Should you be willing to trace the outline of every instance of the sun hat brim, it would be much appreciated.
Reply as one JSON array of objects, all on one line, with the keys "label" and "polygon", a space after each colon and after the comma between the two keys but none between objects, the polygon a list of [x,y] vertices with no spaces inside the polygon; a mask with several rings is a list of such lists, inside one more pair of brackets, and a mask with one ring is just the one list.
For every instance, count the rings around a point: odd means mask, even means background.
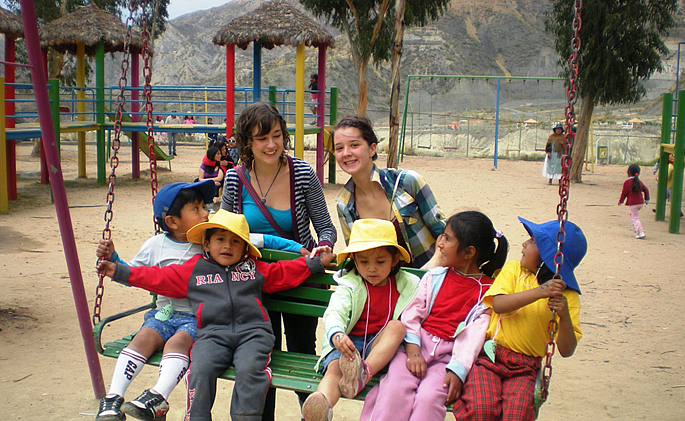
[{"label": "sun hat brim", "polygon": [[385,241],[374,240],[372,241],[357,241],[349,245],[337,255],[338,262],[344,262],[350,255],[350,254],[387,246],[396,248],[399,252],[402,260],[408,263],[411,263],[411,258],[408,252],[403,247],[393,243]]},{"label": "sun hat brim", "polygon": [[211,222],[203,222],[196,225],[189,229],[186,235],[187,239],[189,242],[202,245],[205,239],[204,236],[206,230],[213,228],[220,228],[231,232],[237,235],[247,243],[249,254],[258,258],[262,257],[261,253],[258,248],[257,248],[250,243],[249,234],[246,239],[244,234],[240,233],[224,224],[210,221]]}]

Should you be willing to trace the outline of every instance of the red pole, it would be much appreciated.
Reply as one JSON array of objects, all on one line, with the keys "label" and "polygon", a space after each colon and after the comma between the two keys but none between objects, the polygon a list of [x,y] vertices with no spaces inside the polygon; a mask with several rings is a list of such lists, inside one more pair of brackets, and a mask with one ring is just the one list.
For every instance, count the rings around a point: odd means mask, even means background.
[{"label": "red pole", "polygon": [[[135,114],[140,110],[139,97],[139,57],[140,57],[138,49],[131,47],[131,100],[132,122],[137,122],[141,120],[138,115]],[[136,131],[132,131],[132,179],[140,179],[140,167],[139,144],[139,133]]]},{"label": "red pole", "polygon": [[316,172],[321,184],[323,185],[324,173],[324,157],[323,128],[325,124],[325,109],[326,77],[326,60],[327,44],[319,44],[318,49],[318,91],[319,89],[317,111],[318,115],[317,120],[317,126],[321,129],[317,136]]},{"label": "red pole", "polygon": [[[9,200],[17,200],[16,167],[16,140],[6,139],[6,147],[8,195]],[[5,116],[14,116],[15,112],[15,103],[10,100],[15,100],[15,91],[13,86],[7,86],[5,89]],[[15,39],[5,35],[5,61],[11,63],[15,62]],[[6,64],[5,67],[5,83],[10,84],[15,82],[15,66]],[[6,120],[6,128],[15,128],[15,118],[10,118]]]},{"label": "red pole", "polygon": [[87,300],[84,287],[67,199],[51,115],[47,87],[46,75],[43,69],[34,4],[32,0],[21,0],[21,7],[25,38],[33,85],[46,157],[51,169],[50,178],[55,207],[74,299],[95,397],[100,398],[105,395],[104,382],[92,334],[92,328]]},{"label": "red pole", "polygon": [[234,44],[227,44],[226,47],[226,132],[227,136],[233,135],[233,130],[235,111],[235,96],[234,92],[235,84],[235,68],[234,70],[235,63],[235,48]]}]

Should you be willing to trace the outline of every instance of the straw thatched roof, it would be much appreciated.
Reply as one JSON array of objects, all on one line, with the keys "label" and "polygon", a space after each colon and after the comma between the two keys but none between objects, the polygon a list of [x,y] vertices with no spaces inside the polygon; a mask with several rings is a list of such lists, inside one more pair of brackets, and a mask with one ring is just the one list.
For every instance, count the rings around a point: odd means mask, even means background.
[{"label": "straw thatched roof", "polygon": [[21,18],[5,9],[0,7],[0,33],[2,33],[9,37],[17,39],[23,37],[23,26]]},{"label": "straw thatched roof", "polygon": [[290,4],[280,1],[273,1],[265,3],[257,9],[245,15],[232,20],[229,24],[221,28],[213,38],[213,42],[218,45],[235,44],[242,49],[246,49],[250,42],[260,39],[264,48],[271,49],[275,46],[285,45],[296,46],[303,43],[307,46],[315,46],[322,44],[333,47],[333,37],[322,27],[305,14]]},{"label": "straw thatched roof", "polygon": [[[123,51],[127,30],[126,26],[117,17],[102,10],[92,3],[80,8],[66,16],[53,21],[40,28],[41,48],[49,47],[62,53],[69,52],[76,55],[76,48],[79,43],[85,43],[86,55],[94,55],[97,43],[104,40],[105,52],[118,52]],[[143,44],[139,35],[134,33],[131,45],[142,49]]]}]

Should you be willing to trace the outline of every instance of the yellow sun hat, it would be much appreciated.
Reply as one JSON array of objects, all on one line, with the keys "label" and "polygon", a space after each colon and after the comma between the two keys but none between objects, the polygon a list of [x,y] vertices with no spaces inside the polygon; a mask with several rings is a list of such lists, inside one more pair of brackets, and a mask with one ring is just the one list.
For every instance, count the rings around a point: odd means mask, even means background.
[{"label": "yellow sun hat", "polygon": [[368,250],[376,248],[389,246],[397,248],[403,260],[408,263],[411,263],[411,258],[409,254],[403,247],[398,244],[395,227],[392,222],[386,220],[374,219],[357,219],[353,224],[348,245],[344,250],[337,254],[338,263],[346,260],[350,254]]},{"label": "yellow sun hat", "polygon": [[209,222],[203,222],[196,225],[187,231],[186,237],[189,242],[197,244],[203,244],[205,231],[212,228],[220,228],[231,232],[237,235],[247,243],[249,254],[256,257],[261,257],[260,251],[250,243],[249,228],[246,218],[241,214],[237,214],[221,209],[209,217]]}]

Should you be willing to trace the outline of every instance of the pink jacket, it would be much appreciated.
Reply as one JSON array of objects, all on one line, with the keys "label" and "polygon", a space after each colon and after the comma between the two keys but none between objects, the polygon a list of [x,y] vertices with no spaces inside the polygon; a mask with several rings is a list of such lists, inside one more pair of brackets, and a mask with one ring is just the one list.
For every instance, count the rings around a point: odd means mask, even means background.
[{"label": "pink jacket", "polygon": [[[464,382],[485,341],[486,333],[490,319],[490,309],[479,301],[472,309],[464,321],[460,324],[455,333],[451,360],[446,369],[455,373]],[[421,325],[428,316],[449,268],[441,267],[427,271],[421,280],[416,295],[403,312],[401,319],[407,331],[404,342],[420,345],[420,333]]]}]

